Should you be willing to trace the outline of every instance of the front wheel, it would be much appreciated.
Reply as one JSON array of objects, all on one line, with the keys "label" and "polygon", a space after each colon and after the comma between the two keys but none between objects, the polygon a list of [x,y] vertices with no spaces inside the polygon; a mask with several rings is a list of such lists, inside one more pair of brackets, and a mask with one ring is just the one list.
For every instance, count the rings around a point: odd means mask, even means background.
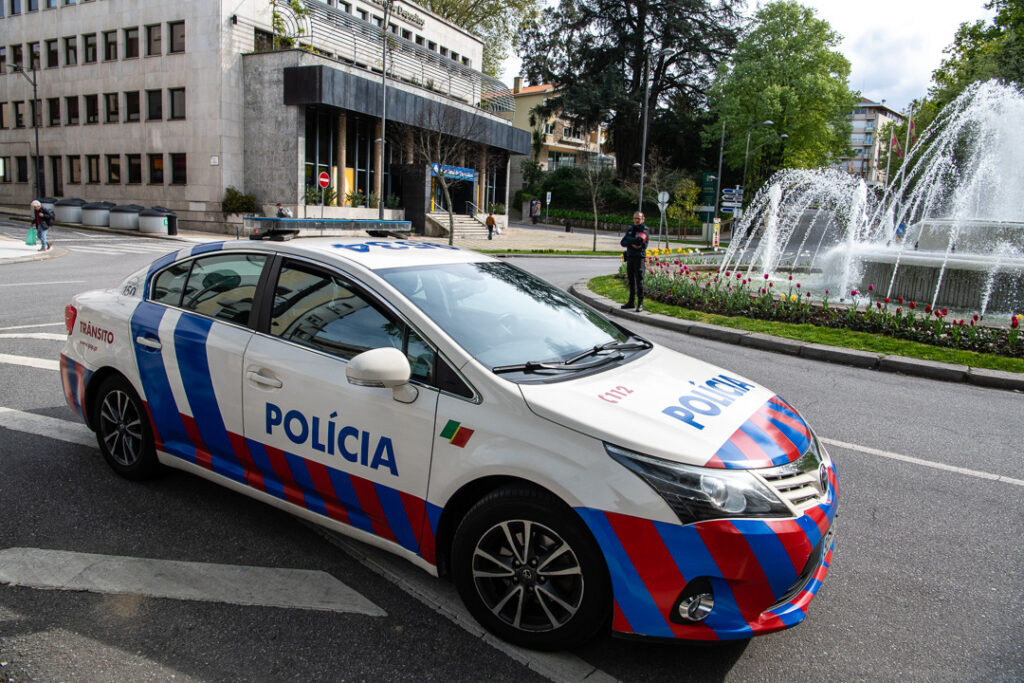
[{"label": "front wheel", "polygon": [[107,463],[121,476],[134,480],[150,478],[159,471],[159,463],[155,452],[153,436],[147,414],[140,398],[131,385],[122,376],[111,376],[103,382],[97,394],[93,418],[99,447]]},{"label": "front wheel", "polygon": [[506,487],[493,492],[481,500],[469,511],[457,530],[454,541],[452,573],[460,595],[467,608],[482,625],[503,639],[520,646],[545,650],[570,648],[584,643],[607,625],[611,608],[610,582],[603,557],[588,530],[573,510],[549,494],[526,487]]}]

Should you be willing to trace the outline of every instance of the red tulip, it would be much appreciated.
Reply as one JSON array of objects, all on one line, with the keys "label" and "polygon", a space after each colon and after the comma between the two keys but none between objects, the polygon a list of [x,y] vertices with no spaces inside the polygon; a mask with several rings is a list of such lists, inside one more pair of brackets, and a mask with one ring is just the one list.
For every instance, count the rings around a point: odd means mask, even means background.
[{"label": "red tulip", "polygon": [[868,290],[870,292],[874,291],[874,286],[870,284],[869,283]]},{"label": "red tulip", "polygon": [[913,310],[916,308],[916,304],[914,301],[910,301],[909,303],[909,307],[912,311]]},{"label": "red tulip", "polygon": [[890,301],[889,297],[885,297],[884,300],[884,301],[887,305]]},{"label": "red tulip", "polygon": [[854,289],[855,290],[851,290],[851,296],[855,296],[858,294],[858,290]]},{"label": "red tulip", "polygon": [[902,310],[901,307],[897,307],[895,313],[897,314],[895,315],[900,315]]}]

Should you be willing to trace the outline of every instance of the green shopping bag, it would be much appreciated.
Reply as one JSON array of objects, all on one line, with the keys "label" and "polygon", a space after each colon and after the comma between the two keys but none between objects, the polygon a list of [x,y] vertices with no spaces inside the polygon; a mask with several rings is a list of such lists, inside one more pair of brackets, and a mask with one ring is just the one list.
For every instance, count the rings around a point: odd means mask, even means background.
[{"label": "green shopping bag", "polygon": [[25,241],[25,245],[32,246],[36,245],[36,231],[34,227],[30,227],[26,236]]}]

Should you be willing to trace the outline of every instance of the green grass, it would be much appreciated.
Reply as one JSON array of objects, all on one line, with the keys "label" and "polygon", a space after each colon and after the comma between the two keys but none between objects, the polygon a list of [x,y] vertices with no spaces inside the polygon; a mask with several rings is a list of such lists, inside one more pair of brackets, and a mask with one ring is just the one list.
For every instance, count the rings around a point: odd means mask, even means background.
[{"label": "green grass", "polygon": [[[644,310],[676,318],[701,322],[807,342],[887,354],[1010,372],[1024,373],[1024,360],[988,354],[944,348],[867,333],[820,327],[808,324],[795,324],[711,314],[664,304],[649,299],[644,302]],[[612,275],[592,278],[588,284],[593,292],[620,302],[625,302],[628,296],[628,289],[624,281]]]},{"label": "green grass", "polygon": [[477,249],[479,253],[494,255],[534,255],[541,254],[546,255],[569,256],[620,256],[623,250],[607,251],[573,250],[539,249],[497,249],[493,250],[485,249]]}]

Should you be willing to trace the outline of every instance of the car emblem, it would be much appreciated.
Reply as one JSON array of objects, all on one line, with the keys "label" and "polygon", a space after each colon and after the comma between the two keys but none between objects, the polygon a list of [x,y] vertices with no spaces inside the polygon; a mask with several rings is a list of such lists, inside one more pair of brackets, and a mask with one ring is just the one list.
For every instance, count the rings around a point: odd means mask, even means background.
[{"label": "car emblem", "polygon": [[827,492],[829,484],[828,474],[828,470],[824,463],[819,465],[818,472],[818,484],[820,493],[823,494]]}]

